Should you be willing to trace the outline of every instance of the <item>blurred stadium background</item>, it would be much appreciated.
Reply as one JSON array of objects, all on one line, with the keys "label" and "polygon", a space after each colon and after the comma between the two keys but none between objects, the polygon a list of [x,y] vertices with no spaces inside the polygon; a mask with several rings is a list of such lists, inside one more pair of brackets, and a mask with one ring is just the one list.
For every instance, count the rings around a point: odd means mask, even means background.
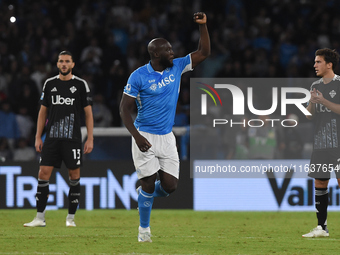
[{"label": "blurred stadium background", "polygon": [[[135,175],[130,152],[131,140],[122,124],[118,110],[121,94],[130,73],[138,67],[148,62],[147,43],[155,37],[163,37],[169,40],[173,47],[176,56],[182,56],[197,49],[199,35],[197,26],[192,20],[192,14],[197,11],[203,11],[207,13],[212,52],[211,56],[192,72],[183,75],[175,125],[181,161],[181,179],[178,190],[166,200],[155,202],[155,208],[193,208],[199,210],[314,210],[312,203],[312,182],[304,178],[290,181],[285,187],[281,179],[270,181],[266,178],[255,180],[194,180],[190,178],[188,134],[190,99],[190,77],[260,77],[281,78],[314,77],[314,53],[316,49],[327,47],[340,51],[340,2],[335,0],[218,0],[214,1],[192,0],[183,1],[177,0],[158,1],[154,0],[105,0],[61,1],[3,0],[0,4],[0,115],[0,208],[35,208],[34,198],[39,156],[35,153],[34,140],[39,98],[45,79],[57,73],[56,63],[58,53],[63,50],[72,51],[76,65],[73,72],[87,81],[93,93],[94,102],[93,109],[97,133],[94,151],[85,158],[82,176],[83,197],[79,208],[136,208],[136,197],[134,190],[137,179]],[[282,130],[274,135],[274,153],[263,158],[267,160],[298,160],[299,164],[308,163],[312,144],[312,125],[298,112],[289,112],[300,122],[295,134],[285,134]],[[67,208],[66,195],[67,176],[64,168],[53,172],[49,209]],[[225,159],[252,159],[249,153],[238,153],[249,150],[248,132],[232,138],[230,152],[225,155]],[[333,187],[331,211],[339,204],[339,189],[335,183],[329,183]],[[228,206],[219,206],[230,198]],[[233,199],[227,194],[238,193]]]}]

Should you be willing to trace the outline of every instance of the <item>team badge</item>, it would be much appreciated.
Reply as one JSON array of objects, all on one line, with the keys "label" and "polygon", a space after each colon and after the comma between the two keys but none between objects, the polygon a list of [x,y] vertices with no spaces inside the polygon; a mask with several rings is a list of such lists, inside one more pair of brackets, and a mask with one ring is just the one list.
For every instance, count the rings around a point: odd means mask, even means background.
[{"label": "team badge", "polygon": [[71,92],[73,93],[77,90],[75,86],[72,86],[70,89]]},{"label": "team badge", "polygon": [[337,93],[333,90],[328,94],[332,97],[330,98],[334,98],[334,97],[336,94]]},{"label": "team badge", "polygon": [[152,84],[150,87],[151,90],[154,91],[157,89],[157,85],[156,84]]}]

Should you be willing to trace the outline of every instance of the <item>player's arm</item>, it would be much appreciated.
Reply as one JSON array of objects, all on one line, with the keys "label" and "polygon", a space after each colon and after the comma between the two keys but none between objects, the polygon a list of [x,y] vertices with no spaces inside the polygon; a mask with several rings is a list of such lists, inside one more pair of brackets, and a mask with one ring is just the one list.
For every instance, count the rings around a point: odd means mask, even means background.
[{"label": "player's arm", "polygon": [[132,115],[135,104],[135,98],[134,98],[123,93],[122,99],[120,105],[120,115],[122,119],[124,124],[130,133],[134,138],[139,149],[143,152],[147,151],[152,145],[149,142],[145,137],[140,134],[136,128],[133,123],[133,120],[131,116],[131,113]]},{"label": "player's arm", "polygon": [[47,117],[48,112],[48,108],[46,106],[42,105],[41,106],[38,114],[37,125],[37,129],[35,139],[35,145],[36,151],[40,153],[42,149],[43,145],[42,139],[41,138],[45,125]]},{"label": "player's arm", "polygon": [[305,108],[312,114],[310,115],[306,115],[306,118],[310,120],[312,120],[314,118],[316,110],[316,104],[315,100],[316,92],[315,88],[310,92],[311,94],[311,98],[307,107]]},{"label": "player's arm", "polygon": [[206,23],[207,22],[207,18],[205,13],[201,12],[198,12],[194,14],[194,21],[199,24],[200,38],[200,39],[197,51],[191,53],[192,67],[193,68],[194,68],[200,63],[206,59],[210,54],[210,39]]},{"label": "player's arm", "polygon": [[93,149],[93,140],[94,142],[93,135],[93,131],[94,123],[92,110],[92,106],[90,105],[89,105],[84,108],[85,116],[85,122],[87,130],[87,139],[84,145],[84,154],[86,154],[91,153],[91,152]]},{"label": "player's arm", "polygon": [[310,115],[306,115],[306,118],[310,120],[312,120],[314,117],[316,110],[316,104],[311,102],[311,100],[306,108],[307,110],[308,111],[312,114]]}]

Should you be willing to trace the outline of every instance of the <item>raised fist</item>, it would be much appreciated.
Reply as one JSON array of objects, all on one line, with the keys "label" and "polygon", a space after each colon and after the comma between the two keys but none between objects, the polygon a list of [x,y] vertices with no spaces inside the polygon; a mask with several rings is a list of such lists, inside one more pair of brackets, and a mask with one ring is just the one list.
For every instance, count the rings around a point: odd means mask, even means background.
[{"label": "raised fist", "polygon": [[206,24],[207,20],[206,14],[203,12],[196,12],[198,13],[194,13],[193,18],[196,23],[201,24]]}]

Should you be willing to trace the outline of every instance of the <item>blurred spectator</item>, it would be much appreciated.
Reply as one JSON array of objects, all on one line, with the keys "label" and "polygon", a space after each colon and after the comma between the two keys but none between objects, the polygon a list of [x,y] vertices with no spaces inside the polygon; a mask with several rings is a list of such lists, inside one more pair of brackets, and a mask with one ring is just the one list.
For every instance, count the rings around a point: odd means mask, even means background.
[{"label": "blurred spectator", "polygon": [[41,94],[43,86],[43,84],[47,76],[46,64],[41,61],[39,61],[34,67],[34,71],[30,76],[30,77],[35,83],[39,94]]},{"label": "blurred spectator", "polygon": [[185,126],[189,125],[189,121],[188,117],[185,112],[180,102],[178,100],[176,111],[174,123],[174,126],[178,127],[181,126]]},{"label": "blurred spectator", "polygon": [[16,161],[26,161],[35,160],[36,158],[36,152],[34,148],[29,146],[27,141],[25,138],[21,138],[17,140],[17,144],[14,150],[13,151],[13,160]]},{"label": "blurred spectator", "polygon": [[246,117],[243,119],[237,121],[240,122],[244,121],[245,125],[240,125],[240,127],[237,127],[236,134],[236,142],[234,159],[248,159],[249,157],[249,145],[248,128],[248,124],[247,124],[249,119]]},{"label": "blurred spectator", "polygon": [[94,127],[110,127],[112,124],[112,115],[110,111],[106,105],[105,104],[105,97],[100,94],[98,94],[93,97],[93,107],[92,105],[94,122]]},{"label": "blurred spectator", "polygon": [[[284,141],[285,145],[284,150],[284,158],[287,159],[302,159],[302,151],[304,146],[303,141],[301,137],[301,135],[297,130],[296,128],[285,127],[284,130]],[[291,119],[296,121],[286,121],[285,125],[290,126],[294,126],[298,123],[299,119],[297,115],[295,114],[288,114],[286,119]]]},{"label": "blurred spectator", "polygon": [[267,116],[257,116],[256,121],[252,122],[252,126],[262,126],[260,127],[248,127],[249,147],[249,159],[270,159],[281,158],[282,151],[284,147],[282,131],[281,129],[275,126],[273,128],[271,122],[265,120],[270,118]]},{"label": "blurred spectator", "polygon": [[13,111],[12,112],[10,101],[6,100],[1,103],[0,114],[0,136],[9,139],[8,141],[11,148],[13,146],[14,140],[20,137],[20,131],[16,118],[16,116]]},{"label": "blurred spectator", "polygon": [[8,85],[6,77],[3,72],[3,68],[0,64],[0,102],[6,99],[8,95]]},{"label": "blurred spectator", "polygon": [[10,148],[9,145],[7,138],[4,137],[0,137],[0,158],[1,158],[5,160],[11,160],[12,158],[12,153]]},{"label": "blurred spectator", "polygon": [[33,129],[35,126],[35,124],[32,119],[28,114],[28,110],[27,107],[23,106],[19,106],[17,115],[16,116],[16,120],[18,124],[20,131],[20,137],[30,140],[34,134],[33,133]]}]

